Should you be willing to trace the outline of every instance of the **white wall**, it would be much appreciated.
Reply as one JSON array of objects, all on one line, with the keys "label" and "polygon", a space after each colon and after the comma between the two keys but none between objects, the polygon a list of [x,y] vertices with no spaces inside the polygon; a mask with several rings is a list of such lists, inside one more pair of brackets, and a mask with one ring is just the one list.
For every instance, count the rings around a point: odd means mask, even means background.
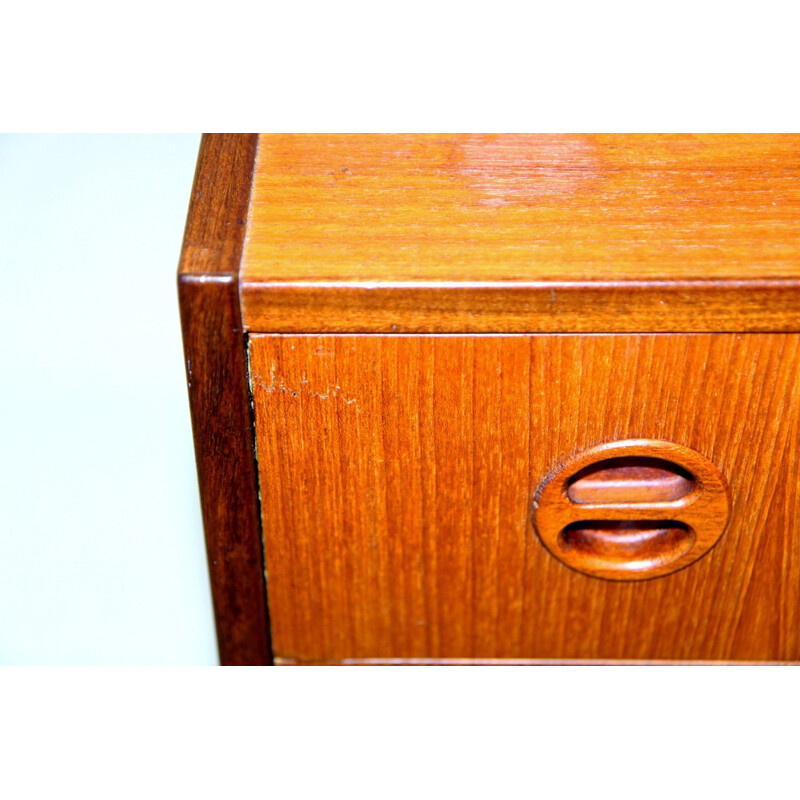
[{"label": "white wall", "polygon": [[200,136],[10,136],[0,137],[0,522],[0,664],[214,664],[217,656],[185,384],[176,287],[177,264]]}]

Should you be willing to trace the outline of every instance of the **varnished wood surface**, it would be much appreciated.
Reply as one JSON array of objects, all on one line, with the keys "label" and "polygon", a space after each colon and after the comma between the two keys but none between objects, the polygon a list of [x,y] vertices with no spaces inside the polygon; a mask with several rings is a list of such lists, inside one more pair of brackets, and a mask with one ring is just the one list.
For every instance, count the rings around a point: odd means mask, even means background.
[{"label": "varnished wood surface", "polygon": [[649,458],[633,458],[616,458],[610,461],[601,461],[583,469],[569,480],[566,493],[571,501],[582,505],[621,502],[633,503],[650,502],[672,502],[687,496],[694,488],[696,478],[673,462]]},{"label": "varnished wood surface", "polygon": [[[275,658],[274,666],[570,666],[574,665],[589,666],[720,666],[718,661],[681,661],[655,660],[646,662],[626,660],[593,660],[587,659],[577,660],[541,659],[346,659],[331,661],[301,661],[294,659]],[[725,666],[798,666],[799,662],[726,661]]]},{"label": "varnished wood surface", "polygon": [[242,314],[248,330],[268,332],[429,332],[794,331],[800,329],[800,135],[478,135],[269,135],[260,136],[242,265]]},{"label": "varnished wood surface", "polygon": [[245,342],[239,303],[238,272],[256,143],[255,136],[203,136],[180,263],[179,294],[189,396],[202,509],[221,664],[265,664],[271,662],[265,592],[257,480],[249,396]]},{"label": "varnished wood surface", "polygon": [[258,137],[253,134],[205,134],[202,138],[182,247],[179,271],[181,278],[196,276],[207,279],[213,276],[238,277],[247,218]]},{"label": "varnished wood surface", "polygon": [[797,227],[800,210],[800,135],[601,135],[593,134],[329,135],[267,134],[260,137],[243,269],[245,281],[588,280],[799,278]]},{"label": "varnished wood surface", "polygon": [[641,282],[577,284],[558,283],[518,284],[399,283],[388,285],[380,281],[373,284],[251,283],[242,286],[242,300],[245,325],[254,332],[339,332],[528,333],[613,332],[792,332],[800,330],[800,281]]},{"label": "varnished wood surface", "polygon": [[[800,659],[800,406],[799,335],[451,336],[315,336],[253,335],[250,347],[273,641],[276,657],[289,662],[496,660],[796,661]],[[600,443],[627,439],[663,439],[690,447],[714,462],[730,484],[731,516],[727,530],[711,552],[679,572],[642,582],[609,581],[575,572],[551,556],[539,542],[530,522],[531,499],[542,478],[571,456]]]}]

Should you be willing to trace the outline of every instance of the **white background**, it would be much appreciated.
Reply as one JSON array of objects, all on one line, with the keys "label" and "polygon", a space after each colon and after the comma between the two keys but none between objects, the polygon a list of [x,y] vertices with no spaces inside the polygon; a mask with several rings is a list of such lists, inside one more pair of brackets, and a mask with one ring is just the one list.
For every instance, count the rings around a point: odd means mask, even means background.
[{"label": "white background", "polygon": [[199,135],[0,136],[0,522],[0,664],[216,664],[217,654],[196,478],[177,300],[177,266],[199,143]]}]

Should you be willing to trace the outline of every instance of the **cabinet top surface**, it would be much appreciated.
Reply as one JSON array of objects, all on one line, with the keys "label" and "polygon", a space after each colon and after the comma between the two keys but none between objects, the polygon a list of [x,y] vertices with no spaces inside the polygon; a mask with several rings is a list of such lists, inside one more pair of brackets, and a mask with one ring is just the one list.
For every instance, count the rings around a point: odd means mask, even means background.
[{"label": "cabinet top surface", "polygon": [[420,134],[266,134],[259,137],[241,266],[243,284],[273,283],[607,281],[704,281],[800,279],[800,135]]}]

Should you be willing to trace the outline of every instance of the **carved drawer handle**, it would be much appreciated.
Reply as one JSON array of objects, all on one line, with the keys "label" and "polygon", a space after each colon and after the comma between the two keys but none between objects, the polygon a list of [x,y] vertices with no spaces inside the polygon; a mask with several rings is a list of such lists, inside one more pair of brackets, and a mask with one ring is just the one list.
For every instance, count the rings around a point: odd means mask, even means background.
[{"label": "carved drawer handle", "polygon": [[567,566],[593,576],[618,580],[639,580],[665,575],[689,565],[709,551],[722,535],[728,520],[729,506],[727,483],[715,466],[699,453],[672,442],[648,440],[632,440],[604,444],[583,452],[549,474],[537,490],[533,505],[533,524],[544,546]]}]

